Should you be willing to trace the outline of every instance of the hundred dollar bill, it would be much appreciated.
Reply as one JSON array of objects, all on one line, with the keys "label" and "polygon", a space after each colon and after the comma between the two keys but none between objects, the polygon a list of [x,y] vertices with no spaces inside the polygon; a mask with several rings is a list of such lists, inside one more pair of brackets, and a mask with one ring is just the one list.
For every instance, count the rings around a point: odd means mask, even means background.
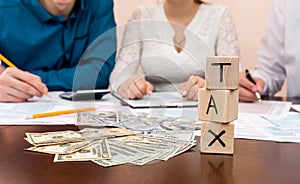
[{"label": "hundred dollar bill", "polygon": [[122,149],[125,147],[115,144],[109,144],[109,146],[111,150],[111,154],[112,158],[108,160],[91,160],[95,163],[104,167],[109,167],[128,163],[133,160],[139,159],[139,158],[143,157],[143,154],[140,152],[136,150],[131,148],[126,149]]},{"label": "hundred dollar bill", "polygon": [[128,146],[116,143],[110,142],[109,141],[109,145],[111,149],[112,150],[116,152],[123,154],[121,155],[126,155],[128,157],[132,157],[136,156],[138,157],[143,155],[142,153],[137,150],[133,148],[128,147]]},{"label": "hundred dollar bill", "polygon": [[129,161],[127,162],[129,163],[137,165],[143,165],[150,162],[154,160],[161,154],[159,150],[154,149],[150,147],[144,147],[131,144],[125,144],[121,142],[117,142],[109,141],[110,146],[113,147],[116,151],[120,152],[120,149],[122,152],[126,151],[132,154],[136,155],[136,158]]},{"label": "hundred dollar bill", "polygon": [[145,154],[144,156],[140,158],[129,162],[129,163],[137,165],[144,165],[155,160],[156,160],[157,157],[163,153],[161,152],[163,151],[159,150],[149,147],[145,147],[141,145],[135,145],[131,144],[128,146],[137,149],[139,151],[144,153]]},{"label": "hundred dollar bill", "polygon": [[194,131],[147,131],[149,132],[144,132],[144,135],[147,136],[156,138],[160,138],[166,140],[174,141],[179,142],[187,142],[187,143],[191,142],[191,143],[195,142],[195,135]]},{"label": "hundred dollar bill", "polygon": [[101,125],[106,126],[111,126],[116,125],[116,122],[118,122],[118,114],[114,113],[116,112],[109,111],[105,112],[106,111],[101,112],[97,112],[87,112],[77,113],[77,117],[76,124],[81,125],[93,125],[97,126]]},{"label": "hundred dollar bill", "polygon": [[168,118],[161,122],[160,125],[162,128],[162,129],[170,131],[178,131],[182,130],[189,131],[193,131],[195,130],[195,126],[196,122],[192,120],[185,118],[178,118],[168,117]]},{"label": "hundred dollar bill", "polygon": [[[93,160],[91,161],[101,166],[105,167],[109,167],[113,166],[120,165],[127,163],[128,162],[122,162],[111,159],[112,160]],[[113,155],[117,154],[113,152],[112,152]]]},{"label": "hundred dollar bill", "polygon": [[190,149],[195,146],[196,146],[196,143],[189,143],[191,144],[186,144],[182,145],[178,151],[173,155],[173,157],[178,155]]},{"label": "hundred dollar bill", "polygon": [[117,141],[126,143],[128,145],[141,147],[144,149],[148,148],[149,149],[154,149],[161,154],[156,157],[156,159],[163,160],[167,160],[173,156],[181,147],[183,144],[184,143],[173,141],[175,140],[165,140],[161,138],[159,139],[155,137],[141,136],[129,136],[127,137],[123,137],[112,140],[111,139],[109,143],[111,144],[111,142]]},{"label": "hundred dollar bill", "polygon": [[152,161],[156,159],[159,160],[167,160],[172,157],[180,148],[182,144],[180,143],[172,142],[167,140],[157,139],[152,137],[138,136],[129,136],[127,137],[122,137],[114,139],[111,139],[109,142],[110,146],[112,143],[119,144],[126,144],[127,147],[132,147],[141,152],[145,153],[144,157],[130,162],[130,163],[138,165],[143,165]]},{"label": "hundred dollar bill", "polygon": [[31,151],[44,153],[53,154],[68,154],[73,153],[91,145],[93,143],[85,141],[85,142],[70,143],[66,143],[55,145],[44,146],[36,147],[31,147],[26,149],[27,151]]},{"label": "hundred dollar bill", "polygon": [[168,117],[160,115],[156,115],[145,113],[133,113],[106,111],[101,112],[88,112],[78,113],[77,118],[77,124],[97,125],[97,126],[101,125],[123,127],[134,130],[142,131],[151,130],[165,130],[169,131],[170,130],[174,131],[181,130],[188,130],[193,131],[195,128],[195,121],[189,119],[183,118]]},{"label": "hundred dollar bill", "polygon": [[25,133],[28,139],[33,145],[37,146],[48,145],[65,143],[72,142],[76,142],[85,141],[85,140],[81,134],[77,132],[73,131],[58,131],[56,132],[35,133]]},{"label": "hundred dollar bill", "polygon": [[112,155],[111,157],[111,153],[110,148],[108,144],[107,139],[102,139],[104,140],[101,140],[95,144],[99,144],[101,148],[101,157],[104,159],[111,159]]},{"label": "hundred dollar bill", "polygon": [[144,113],[133,113],[135,114],[129,113],[122,113],[122,118],[123,122],[122,124],[125,128],[129,128],[129,129],[141,131],[152,130],[157,130],[157,129],[161,130],[160,123],[166,119],[166,117],[162,116],[153,115]]},{"label": "hundred dollar bill", "polygon": [[138,143],[136,144],[140,144],[139,146],[143,146],[145,148],[149,148],[156,149],[156,151],[160,153],[160,154],[156,156],[156,159],[161,160],[165,160],[165,161],[169,159],[176,153],[179,148],[179,146],[164,144],[144,144]]},{"label": "hundred dollar bill", "polygon": [[85,139],[88,140],[94,140],[106,138],[116,137],[123,136],[134,135],[138,134],[138,132],[125,129],[126,128],[86,128],[80,131],[80,132]]},{"label": "hundred dollar bill", "polygon": [[110,159],[111,157],[109,146],[106,140],[101,140],[92,145],[92,146],[84,148],[74,153],[70,154],[56,154],[54,160],[54,162],[76,161],[84,161],[95,160]]}]

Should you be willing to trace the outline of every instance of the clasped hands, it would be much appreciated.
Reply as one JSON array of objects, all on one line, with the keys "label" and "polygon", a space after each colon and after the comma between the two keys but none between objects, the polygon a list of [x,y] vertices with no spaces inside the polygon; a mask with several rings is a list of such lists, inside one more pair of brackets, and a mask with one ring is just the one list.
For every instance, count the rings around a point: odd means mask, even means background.
[{"label": "clasped hands", "polygon": [[[144,79],[146,78],[136,75],[135,75],[127,79],[123,84],[122,83],[118,89],[118,94],[122,97],[128,99],[139,99],[143,98],[143,96],[147,95],[151,95],[151,94],[153,90],[153,85],[149,82]],[[205,83],[203,78],[196,76],[191,75],[193,76],[190,76],[187,82],[182,83],[179,85],[179,89],[181,93],[186,99],[191,100],[195,100],[195,102],[198,98],[198,89],[204,86]]]}]

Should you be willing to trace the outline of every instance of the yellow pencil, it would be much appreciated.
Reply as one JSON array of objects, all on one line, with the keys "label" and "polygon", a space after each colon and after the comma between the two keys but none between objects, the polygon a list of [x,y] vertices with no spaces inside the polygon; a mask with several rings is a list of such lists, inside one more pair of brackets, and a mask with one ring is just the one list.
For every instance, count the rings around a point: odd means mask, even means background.
[{"label": "yellow pencil", "polygon": [[[4,63],[10,67],[15,68],[17,68],[16,65],[15,65],[11,62],[4,56],[1,54],[0,55],[0,60],[4,62]],[[43,94],[46,96],[48,96],[48,93]]]},{"label": "yellow pencil", "polygon": [[34,114],[26,117],[26,119],[42,118],[45,117],[60,115],[67,114],[82,112],[90,111],[94,111],[96,109],[93,107],[86,107],[88,108],[83,108],[73,109],[57,111],[41,113],[37,114]]},{"label": "yellow pencil", "polygon": [[7,65],[10,67],[14,68],[18,68],[16,66],[5,57],[1,54],[0,53],[0,57],[1,61],[2,61]]}]

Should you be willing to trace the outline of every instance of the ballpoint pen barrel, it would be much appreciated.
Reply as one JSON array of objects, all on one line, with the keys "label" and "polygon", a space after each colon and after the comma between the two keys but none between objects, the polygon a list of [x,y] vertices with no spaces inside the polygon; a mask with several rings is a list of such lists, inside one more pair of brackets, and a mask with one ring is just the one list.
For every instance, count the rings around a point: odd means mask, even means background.
[{"label": "ballpoint pen barrel", "polygon": [[[246,78],[255,85],[256,85],[256,83],[254,79],[252,77],[248,69],[245,70],[246,76]],[[255,92],[255,95],[259,102],[260,100],[261,102],[261,96],[259,92]]]},{"label": "ballpoint pen barrel", "polygon": [[261,97],[260,93],[256,92],[255,91],[256,98],[259,100],[257,101],[261,101]]}]

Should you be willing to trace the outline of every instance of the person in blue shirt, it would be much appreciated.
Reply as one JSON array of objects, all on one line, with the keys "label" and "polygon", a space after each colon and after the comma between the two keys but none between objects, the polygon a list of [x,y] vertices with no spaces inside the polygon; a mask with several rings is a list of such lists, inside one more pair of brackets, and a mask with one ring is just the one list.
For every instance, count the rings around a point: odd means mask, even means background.
[{"label": "person in blue shirt", "polygon": [[116,40],[115,27],[115,22],[113,12],[113,0],[98,0],[94,1],[88,0],[0,0],[0,53],[17,66],[17,68],[8,67],[2,62],[0,69],[0,102],[22,102],[34,96],[41,96],[49,91],[89,89],[102,88],[107,88],[109,84],[108,80],[115,63]]}]

